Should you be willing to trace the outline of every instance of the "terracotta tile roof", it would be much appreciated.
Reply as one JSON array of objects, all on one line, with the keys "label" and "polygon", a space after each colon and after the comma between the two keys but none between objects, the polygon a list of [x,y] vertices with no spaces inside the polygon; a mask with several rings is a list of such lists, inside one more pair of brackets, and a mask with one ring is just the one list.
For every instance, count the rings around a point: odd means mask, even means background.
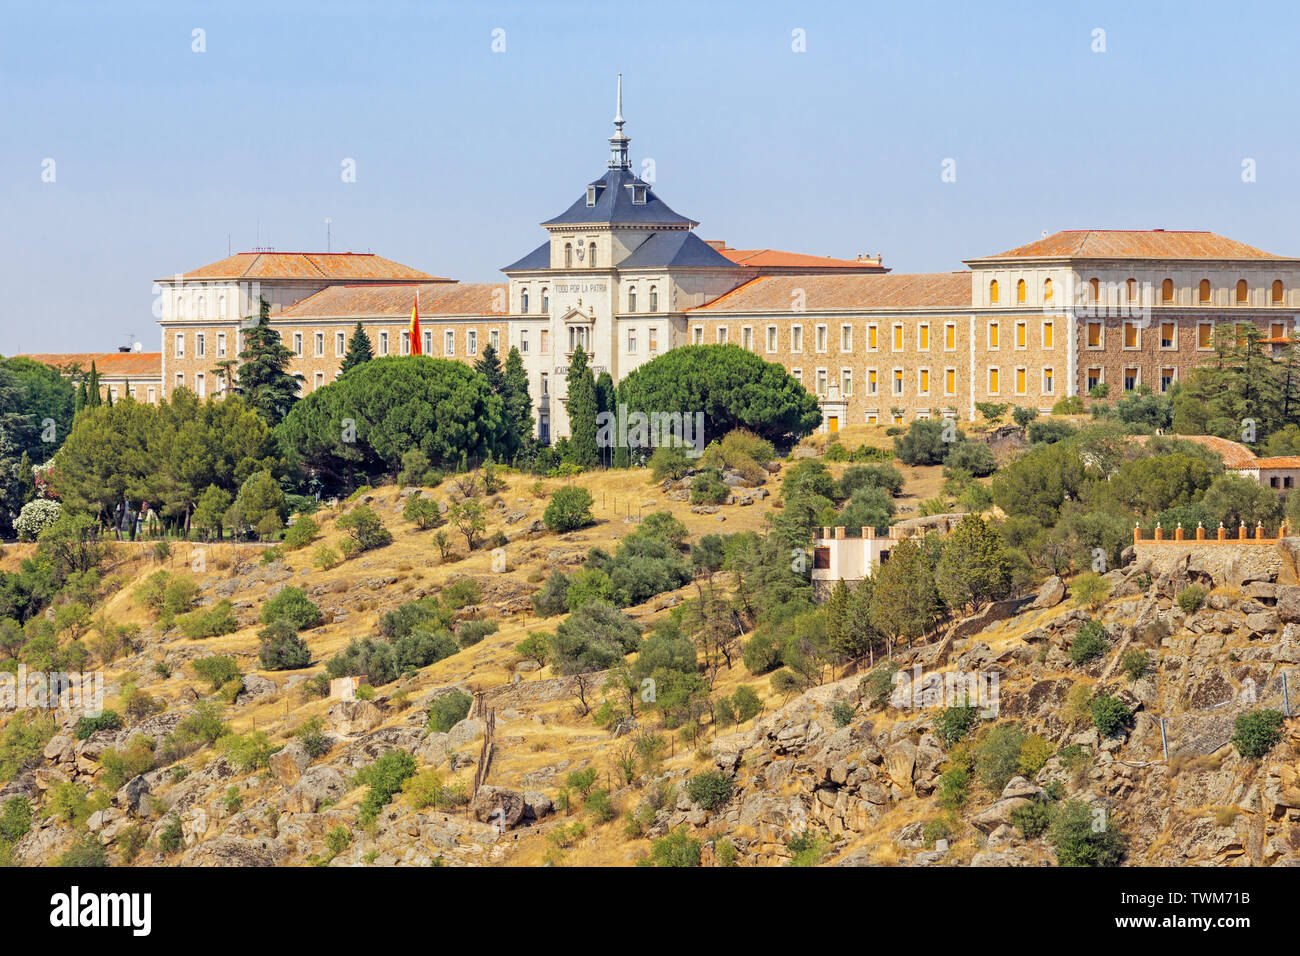
[{"label": "terracotta tile roof", "polygon": [[1206,231],[1155,230],[1065,230],[996,255],[967,260],[967,262],[984,262],[1003,259],[1054,258],[1101,258],[1206,259],[1283,259],[1246,244]]},{"label": "terracotta tile roof", "polygon": [[[1170,434],[1165,436],[1171,439],[1188,441],[1203,445],[1217,454],[1225,467],[1231,470],[1244,469],[1256,467],[1260,460],[1248,447],[1237,442],[1215,436]],[[1152,436],[1142,435],[1131,436],[1131,440],[1144,445]]]},{"label": "terracotta tile roof", "polygon": [[805,308],[809,311],[844,309],[927,309],[942,308],[969,309],[971,302],[971,274],[967,272],[929,274],[894,274],[765,276],[757,278],[710,302],[690,310],[694,313],[741,313],[759,311],[789,311],[798,289],[803,291]]},{"label": "terracotta tile roof", "polygon": [[183,274],[184,279],[302,279],[449,281],[372,254],[350,253],[305,253],[252,252],[237,254]]},{"label": "terracotta tile roof", "polygon": [[860,269],[878,271],[883,268],[878,259],[867,258],[861,259],[845,259],[812,255],[768,249],[734,249],[716,245],[714,247],[720,254],[738,265],[752,267],[783,268],[817,268]]},{"label": "terracotta tile roof", "polygon": [[331,286],[283,310],[274,319],[279,322],[301,318],[342,317],[410,317],[417,287],[420,293],[420,317],[440,315],[485,315],[506,316],[508,309],[508,286],[502,283],[466,284],[450,282],[417,285]]},{"label": "terracotta tile roof", "polygon": [[1300,469],[1300,456],[1274,456],[1276,457],[1259,458],[1254,462],[1254,466],[1262,470],[1269,469]]},{"label": "terracotta tile roof", "polygon": [[72,364],[78,365],[83,372],[88,372],[93,361],[100,376],[118,376],[148,378],[157,378],[161,377],[162,353],[111,352],[107,353],[37,353],[18,356],[52,367],[65,367]]}]

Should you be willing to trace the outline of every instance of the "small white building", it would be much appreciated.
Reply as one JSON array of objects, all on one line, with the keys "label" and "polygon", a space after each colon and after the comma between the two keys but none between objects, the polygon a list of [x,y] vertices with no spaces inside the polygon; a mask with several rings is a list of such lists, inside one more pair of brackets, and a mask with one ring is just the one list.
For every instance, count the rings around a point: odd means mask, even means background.
[{"label": "small white building", "polygon": [[852,585],[873,574],[900,539],[898,530],[891,527],[885,537],[878,537],[874,528],[851,529],[856,533],[850,537],[848,528],[842,527],[823,527],[821,536],[814,541],[812,579],[815,598],[821,600],[828,594],[835,583],[842,580]]}]

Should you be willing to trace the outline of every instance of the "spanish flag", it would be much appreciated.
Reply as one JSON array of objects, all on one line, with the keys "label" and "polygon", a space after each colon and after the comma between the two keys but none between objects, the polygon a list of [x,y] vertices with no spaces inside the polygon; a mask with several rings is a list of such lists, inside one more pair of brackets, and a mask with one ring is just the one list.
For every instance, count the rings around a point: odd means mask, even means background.
[{"label": "spanish flag", "polygon": [[422,351],[418,309],[418,288],[415,294],[415,301],[410,322],[409,330],[410,346],[410,354],[415,355],[421,355]]}]

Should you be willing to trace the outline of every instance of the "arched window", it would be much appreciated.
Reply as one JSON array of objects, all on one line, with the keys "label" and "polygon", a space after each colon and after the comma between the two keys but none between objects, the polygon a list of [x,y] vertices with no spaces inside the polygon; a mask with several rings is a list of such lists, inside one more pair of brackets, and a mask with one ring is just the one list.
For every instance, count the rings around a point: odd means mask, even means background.
[{"label": "arched window", "polygon": [[995,279],[989,282],[989,303],[995,305],[999,303],[999,282]]},{"label": "arched window", "polygon": [[529,311],[529,297],[527,288],[521,291],[521,312],[526,315]]},{"label": "arched window", "polygon": [[570,243],[566,243],[564,249],[564,264],[566,268],[572,268],[572,246]]},{"label": "arched window", "polygon": [[1284,297],[1284,288],[1282,280],[1278,279],[1272,283],[1271,294],[1271,300],[1273,304],[1279,305],[1283,303]]},{"label": "arched window", "polygon": [[549,314],[549,296],[547,288],[543,287],[541,290],[541,312],[544,314]]},{"label": "arched window", "polygon": [[178,297],[177,302],[176,315],[178,319],[183,319],[185,316],[185,303],[183,298]]},{"label": "arched window", "polygon": [[1126,283],[1126,294],[1128,303],[1133,304],[1138,302],[1138,285],[1135,278],[1129,278]]},{"label": "arched window", "polygon": [[206,317],[206,304],[204,296],[199,296],[197,302],[197,316],[200,320]]},{"label": "arched window", "polygon": [[1163,280],[1161,288],[1161,299],[1162,303],[1169,303],[1173,302],[1174,296],[1174,284],[1172,279],[1167,278]]},{"label": "arched window", "polygon": [[649,311],[654,312],[658,311],[658,295],[656,287],[652,285],[649,291]]},{"label": "arched window", "polygon": [[628,312],[636,312],[637,308],[636,301],[636,287],[630,287],[628,295]]},{"label": "arched window", "polygon": [[595,268],[597,264],[597,248],[594,242],[588,246],[588,258],[590,267]]},{"label": "arched window", "polygon": [[1244,304],[1248,302],[1248,285],[1245,279],[1240,279],[1236,285],[1236,302],[1240,304]]},{"label": "arched window", "polygon": [[1202,279],[1199,284],[1198,291],[1198,299],[1201,304],[1209,304],[1211,300],[1211,285],[1209,279]]},{"label": "arched window", "polygon": [[220,295],[218,299],[218,317],[222,318],[226,318],[226,299],[225,295]]},{"label": "arched window", "polygon": [[1051,302],[1053,295],[1053,287],[1052,280],[1049,278],[1044,281],[1043,292],[1043,302]]},{"label": "arched window", "polygon": [[1091,288],[1092,303],[1100,303],[1100,284],[1098,278],[1094,277],[1088,281]]},{"label": "arched window", "polygon": [[1017,303],[1021,304],[1026,302],[1026,282],[1022,279],[1017,281]]}]

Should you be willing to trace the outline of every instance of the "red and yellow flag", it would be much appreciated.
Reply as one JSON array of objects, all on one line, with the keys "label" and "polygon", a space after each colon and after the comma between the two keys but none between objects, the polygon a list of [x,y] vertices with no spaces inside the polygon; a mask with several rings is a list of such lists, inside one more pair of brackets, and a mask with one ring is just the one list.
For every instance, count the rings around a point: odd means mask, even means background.
[{"label": "red and yellow flag", "polygon": [[411,317],[409,329],[410,345],[410,354],[415,355],[422,355],[422,350],[418,309],[418,288],[415,294],[415,302]]}]

